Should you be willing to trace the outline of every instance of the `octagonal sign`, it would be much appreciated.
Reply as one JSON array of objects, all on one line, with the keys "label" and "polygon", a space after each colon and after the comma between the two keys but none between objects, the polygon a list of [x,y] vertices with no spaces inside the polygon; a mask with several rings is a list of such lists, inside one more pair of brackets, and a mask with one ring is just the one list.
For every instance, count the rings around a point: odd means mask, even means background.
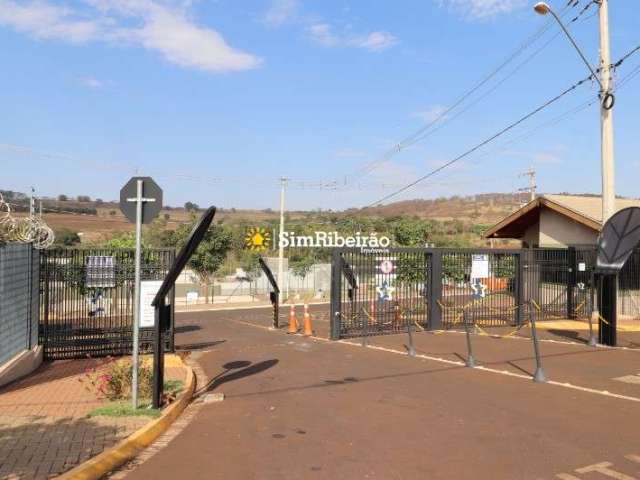
[{"label": "octagonal sign", "polygon": [[138,180],[142,180],[142,224],[150,223],[159,213],[162,208],[162,200],[163,194],[162,190],[151,177],[132,177],[120,191],[120,200],[119,205],[122,212],[128,220],[135,223],[136,219],[136,212],[137,184]]}]

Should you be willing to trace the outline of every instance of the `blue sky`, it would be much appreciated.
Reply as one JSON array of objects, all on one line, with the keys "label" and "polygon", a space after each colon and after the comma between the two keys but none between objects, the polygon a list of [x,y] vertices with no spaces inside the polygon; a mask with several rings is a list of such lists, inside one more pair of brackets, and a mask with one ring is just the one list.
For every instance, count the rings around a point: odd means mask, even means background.
[{"label": "blue sky", "polygon": [[[519,0],[404,0],[381,2],[318,0],[0,0],[0,100],[5,114],[0,117],[0,159],[3,163],[1,188],[25,191],[32,185],[43,195],[70,194],[115,199],[122,184],[135,172],[152,175],[165,190],[165,202],[177,206],[188,200],[225,207],[276,208],[278,203],[277,177],[284,175],[293,179],[287,207],[337,209],[367,205],[472,147],[586,75],[586,69],[574,51],[555,25],[476,93],[491,92],[458,116],[455,110],[441,119],[447,123],[427,138],[379,163],[368,175],[358,175],[367,163],[379,160],[388,149],[435,118],[550,20],[533,13],[530,2]],[[600,192],[599,114],[596,105],[530,134],[531,130],[595,97],[598,88],[589,82],[507,135],[396,199],[512,191],[525,183],[517,174],[534,165],[541,192]],[[640,76],[629,81],[619,92],[615,112],[617,193],[640,197],[637,122]],[[630,0],[610,0],[613,60],[640,44],[640,16]],[[591,61],[597,62],[598,28],[594,4],[570,28]],[[622,65],[616,75],[618,81],[640,64],[640,52]],[[563,17],[569,22],[590,0],[582,0]],[[338,190],[311,188],[320,184],[345,183],[349,187]],[[566,2],[558,0],[550,4],[560,13]]]}]

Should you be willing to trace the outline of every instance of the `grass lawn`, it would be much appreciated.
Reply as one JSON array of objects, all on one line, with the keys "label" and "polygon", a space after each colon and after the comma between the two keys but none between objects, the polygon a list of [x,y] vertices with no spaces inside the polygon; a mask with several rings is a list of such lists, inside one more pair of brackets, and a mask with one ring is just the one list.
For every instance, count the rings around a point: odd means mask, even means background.
[{"label": "grass lawn", "polygon": [[[104,416],[113,417],[139,416],[158,417],[161,413],[161,409],[155,409],[151,408],[151,404],[148,399],[141,399],[138,409],[133,409],[130,398],[112,401],[102,406],[95,409],[88,414],[88,417]],[[176,398],[183,389],[184,385],[182,381],[176,380],[170,380],[165,382],[164,387],[165,394],[171,398]]]}]

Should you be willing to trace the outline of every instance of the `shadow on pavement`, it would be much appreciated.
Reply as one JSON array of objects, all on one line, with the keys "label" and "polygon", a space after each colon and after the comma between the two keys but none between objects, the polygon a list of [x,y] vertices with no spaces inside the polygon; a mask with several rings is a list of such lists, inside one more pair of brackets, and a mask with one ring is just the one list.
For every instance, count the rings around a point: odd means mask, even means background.
[{"label": "shadow on pavement", "polygon": [[224,371],[212,379],[207,385],[197,392],[197,395],[214,390],[221,385],[228,382],[244,378],[253,375],[258,374],[273,367],[279,363],[279,359],[271,359],[252,364],[248,361],[233,361],[223,365]]},{"label": "shadow on pavement", "polygon": [[200,342],[192,343],[185,343],[175,346],[175,351],[186,351],[207,349],[226,342],[226,340],[221,340],[217,341]]}]

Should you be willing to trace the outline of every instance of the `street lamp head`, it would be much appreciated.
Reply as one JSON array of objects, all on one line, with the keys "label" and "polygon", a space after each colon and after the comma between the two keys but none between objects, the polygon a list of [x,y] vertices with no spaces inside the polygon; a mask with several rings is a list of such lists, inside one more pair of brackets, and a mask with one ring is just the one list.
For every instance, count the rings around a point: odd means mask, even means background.
[{"label": "street lamp head", "polygon": [[549,5],[547,3],[543,2],[539,2],[534,5],[534,9],[537,13],[541,15],[545,15],[549,13],[551,9]]}]

